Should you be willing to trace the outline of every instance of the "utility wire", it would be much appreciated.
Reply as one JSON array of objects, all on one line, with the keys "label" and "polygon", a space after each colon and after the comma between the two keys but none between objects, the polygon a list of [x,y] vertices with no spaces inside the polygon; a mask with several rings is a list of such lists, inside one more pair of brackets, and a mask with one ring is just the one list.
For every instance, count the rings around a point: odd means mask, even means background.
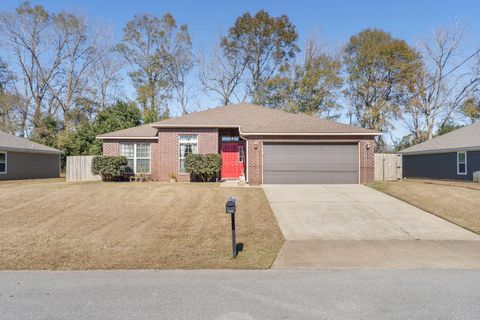
[{"label": "utility wire", "polygon": [[[435,85],[446,77],[453,73],[455,71],[467,62],[478,54],[480,53],[480,47],[479,49],[465,59],[459,64],[443,75],[438,79],[431,84],[424,88],[425,91]],[[420,94],[415,95],[416,96]]]}]

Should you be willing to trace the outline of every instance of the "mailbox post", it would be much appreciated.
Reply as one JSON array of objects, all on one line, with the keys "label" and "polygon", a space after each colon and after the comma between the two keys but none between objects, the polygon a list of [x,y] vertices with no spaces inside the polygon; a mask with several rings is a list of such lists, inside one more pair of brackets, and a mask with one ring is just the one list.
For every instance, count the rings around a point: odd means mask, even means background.
[{"label": "mailbox post", "polygon": [[231,215],[231,220],[232,240],[232,254],[233,258],[236,258],[237,254],[236,245],[236,240],[235,223],[236,203],[236,198],[234,197],[229,197],[226,203],[226,213]]}]

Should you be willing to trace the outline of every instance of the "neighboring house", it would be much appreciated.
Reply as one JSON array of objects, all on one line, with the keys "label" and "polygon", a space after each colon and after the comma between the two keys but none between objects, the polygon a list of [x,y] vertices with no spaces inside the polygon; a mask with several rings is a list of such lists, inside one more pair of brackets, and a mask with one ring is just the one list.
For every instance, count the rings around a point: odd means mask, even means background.
[{"label": "neighboring house", "polygon": [[40,144],[0,131],[0,180],[46,178],[60,177],[60,157],[62,151]]},{"label": "neighboring house", "polygon": [[473,172],[480,171],[480,122],[453,131],[416,145],[405,149],[400,152],[403,156],[403,176],[407,178],[421,178],[442,179],[465,180],[473,180]]},{"label": "neighboring house", "polygon": [[122,155],[127,157],[131,172],[139,174],[150,174],[153,180],[167,181],[171,175],[175,175],[178,181],[191,181],[190,175],[185,171],[184,162],[187,155],[193,153],[220,153],[222,157],[221,179],[239,179],[243,174],[250,185],[285,183],[294,184],[321,183],[364,183],[374,180],[374,137],[381,134],[376,131],[359,128],[303,114],[293,114],[245,103],[220,107],[101,135],[96,138],[103,140],[103,155]]}]

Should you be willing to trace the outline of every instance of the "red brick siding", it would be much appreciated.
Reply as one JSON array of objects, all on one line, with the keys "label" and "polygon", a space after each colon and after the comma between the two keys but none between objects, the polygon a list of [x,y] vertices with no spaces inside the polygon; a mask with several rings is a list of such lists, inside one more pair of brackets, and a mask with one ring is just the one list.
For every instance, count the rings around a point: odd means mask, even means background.
[{"label": "red brick siding", "polygon": [[363,183],[368,183],[374,181],[375,169],[375,155],[374,157],[375,142],[372,138],[367,140],[361,140],[359,144],[360,160],[360,183],[365,184]]},{"label": "red brick siding", "polygon": [[187,182],[191,180],[189,174],[179,174],[179,136],[183,134],[187,135],[194,134],[198,136],[198,154],[218,153],[218,130],[214,128],[196,129],[165,129],[163,128],[159,130],[159,147],[160,151],[158,175],[158,180],[163,181],[167,181],[170,174],[175,174],[179,182]]},{"label": "red brick siding", "polygon": [[150,147],[151,157],[150,164],[151,168],[150,177],[153,180],[158,180],[159,172],[160,154],[159,149],[159,145],[158,140],[149,139],[141,140],[143,139],[131,140],[109,140],[103,140],[103,155],[112,156],[116,156],[120,154],[120,143],[150,143]]},{"label": "red brick siding", "polygon": [[103,142],[103,155],[108,156],[115,156],[119,155],[119,141],[107,140],[109,141],[105,140]]},{"label": "red brick siding", "polygon": [[250,185],[258,185],[262,183],[262,176],[263,154],[262,150],[263,146],[262,139],[247,139],[247,180]]},{"label": "red brick siding", "polygon": [[[322,142],[335,141],[342,142],[342,141],[355,143],[359,143],[360,169],[360,183],[367,183],[374,180],[374,149],[375,143],[372,137],[366,136],[362,137],[356,136],[324,136],[320,137],[316,136],[277,136],[273,137],[269,136],[248,136],[247,164],[248,168],[247,172],[249,185],[258,185],[262,183],[263,176],[262,175],[263,170],[262,166],[263,162],[263,141],[303,141]],[[367,144],[369,145],[369,150],[365,149]],[[255,150],[255,144],[257,147]]]},{"label": "red brick siding", "polygon": [[[190,181],[190,174],[179,174],[178,145],[178,136],[182,134],[194,134],[198,135],[198,152],[202,154],[219,152],[219,137],[218,130],[213,128],[197,129],[181,129],[174,128],[170,129],[160,129],[158,141],[154,140],[127,140],[130,142],[151,142],[151,178],[158,181],[168,181],[171,173],[176,175],[178,181],[185,182]],[[324,136],[320,137],[310,136],[300,136],[296,137],[288,136],[249,136],[247,140],[247,172],[249,185],[258,185],[262,183],[263,145],[263,141],[315,141],[319,142],[334,141],[342,141],[355,143],[359,143],[360,169],[360,183],[367,183],[374,180],[374,149],[375,143],[372,137],[345,136],[341,137],[337,136]],[[126,140],[104,140],[103,145],[103,155],[119,155],[119,142],[127,142]],[[370,147],[367,149],[367,143]]]}]

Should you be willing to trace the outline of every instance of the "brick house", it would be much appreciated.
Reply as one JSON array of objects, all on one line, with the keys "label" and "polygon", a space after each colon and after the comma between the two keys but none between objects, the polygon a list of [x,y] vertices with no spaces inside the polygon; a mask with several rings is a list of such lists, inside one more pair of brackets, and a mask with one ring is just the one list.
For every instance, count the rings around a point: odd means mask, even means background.
[{"label": "brick house", "polygon": [[380,132],[347,125],[302,114],[292,114],[251,104],[242,103],[233,105],[224,106],[101,135],[96,138],[103,140],[103,155],[124,155],[129,161],[129,169],[134,173],[149,174],[154,181],[167,181],[173,174],[179,181],[186,182],[191,181],[190,175],[184,171],[184,158],[191,153],[218,153],[222,155],[221,179],[238,179],[244,177],[250,185],[286,183],[285,184],[329,183],[366,183],[372,181],[374,176],[374,139]]}]

